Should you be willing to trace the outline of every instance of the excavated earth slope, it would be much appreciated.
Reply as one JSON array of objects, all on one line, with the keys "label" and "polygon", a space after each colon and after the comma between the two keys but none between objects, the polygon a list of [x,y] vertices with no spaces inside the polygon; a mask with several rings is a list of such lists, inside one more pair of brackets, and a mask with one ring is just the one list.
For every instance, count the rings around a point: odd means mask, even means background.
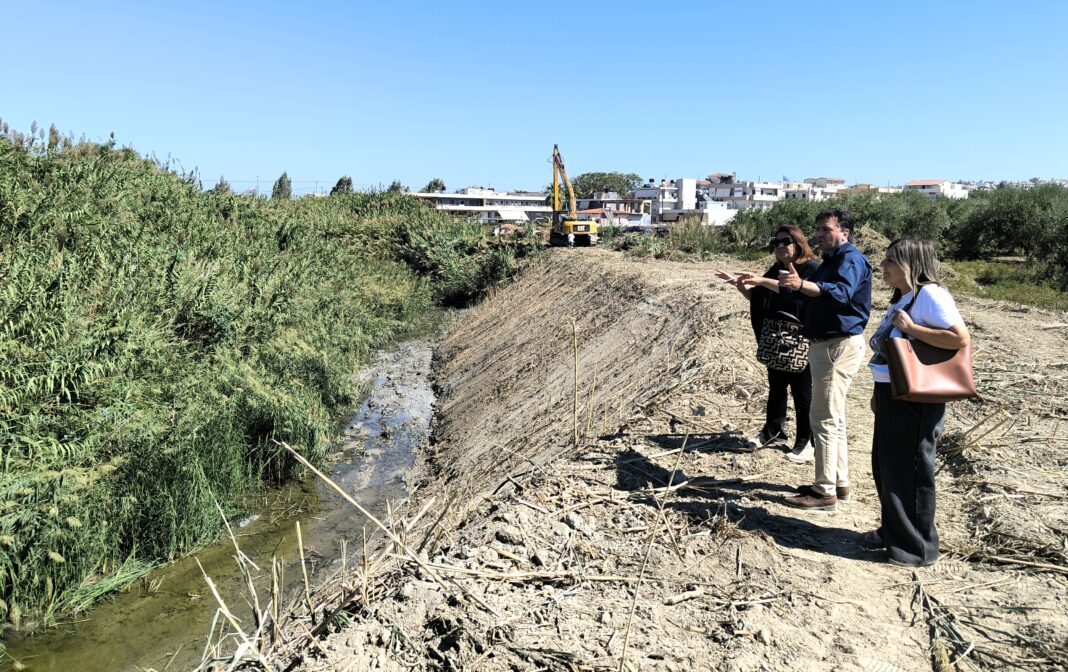
[{"label": "excavated earth slope", "polygon": [[[938,521],[944,556],[935,566],[916,571],[886,565],[880,553],[860,546],[860,534],[878,525],[878,503],[870,473],[871,376],[862,369],[850,391],[849,423],[852,500],[832,513],[801,513],[781,503],[796,485],[810,481],[812,467],[792,465],[778,450],[740,451],[741,439],[759,429],[766,392],[764,369],[756,362],[746,304],[737,293],[714,280],[712,264],[634,261],[606,250],[561,251],[470,312],[442,343],[435,358],[439,405],[424,478],[403,516],[390,523],[401,541],[338,585],[348,624],[304,651],[303,669],[626,669],[797,670],[1066,669],[1068,658],[1068,558],[1065,469],[1068,375],[1067,316],[964,297],[958,301],[975,337],[977,374],[984,399],[952,405],[940,461]],[[886,309],[886,292],[879,292],[875,315]],[[741,262],[724,261],[722,268],[741,270]]]}]

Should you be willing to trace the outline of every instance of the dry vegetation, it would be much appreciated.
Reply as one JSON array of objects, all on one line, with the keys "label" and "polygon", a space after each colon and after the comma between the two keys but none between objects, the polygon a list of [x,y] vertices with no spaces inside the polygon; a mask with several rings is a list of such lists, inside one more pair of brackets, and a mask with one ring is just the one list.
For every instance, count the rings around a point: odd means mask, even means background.
[{"label": "dry vegetation", "polygon": [[387,537],[320,590],[302,596],[249,639],[245,653],[306,670],[407,669],[625,669],[1056,670],[1068,667],[1068,568],[1064,440],[1068,416],[1068,369],[1063,342],[1065,315],[970,298],[959,301],[974,336],[982,399],[952,405],[939,463],[939,522],[944,556],[935,566],[916,571],[888,566],[879,553],[859,545],[860,533],[877,526],[878,505],[870,475],[870,378],[861,372],[849,396],[853,500],[833,514],[804,514],[783,506],[781,498],[810,477],[811,467],[790,465],[778,451],[740,452],[740,439],[760,427],[765,386],[762,368],[754,361],[746,308],[736,295],[713,283],[712,265],[625,261],[618,253],[559,254],[473,311],[440,346],[438,358],[439,415],[423,481],[407,504],[382,523]]}]

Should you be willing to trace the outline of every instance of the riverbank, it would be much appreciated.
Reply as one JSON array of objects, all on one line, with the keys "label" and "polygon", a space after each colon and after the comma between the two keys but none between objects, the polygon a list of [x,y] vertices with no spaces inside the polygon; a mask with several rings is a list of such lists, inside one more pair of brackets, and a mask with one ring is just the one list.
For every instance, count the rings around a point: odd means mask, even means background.
[{"label": "riverbank", "polygon": [[[935,566],[915,571],[892,566],[858,543],[862,533],[876,526],[878,511],[870,471],[870,377],[860,372],[849,395],[853,500],[832,514],[808,514],[786,507],[781,499],[811,476],[811,466],[792,465],[777,451],[739,452],[742,438],[758,430],[766,391],[763,368],[755,361],[746,305],[712,275],[715,269],[753,270],[753,265],[635,261],[605,250],[555,251],[551,259],[470,312],[443,342],[434,362],[439,401],[426,478],[389,527],[402,534],[373,557],[382,559],[370,572],[360,568],[312,596],[318,612],[294,611],[269,651],[270,660],[299,669],[658,669],[928,669],[933,655],[948,656],[961,669],[1062,669],[1068,641],[1068,559],[1063,555],[1067,465],[1063,451],[1068,385],[1062,338],[1066,315],[964,296],[958,302],[975,339],[976,370],[983,398],[952,405],[939,461],[939,527],[944,557]],[[876,311],[885,309],[888,296],[877,292]]]},{"label": "riverbank", "polygon": [[[239,619],[248,620],[251,610],[244,606],[249,587],[234,558],[234,544],[227,538],[145,575],[138,584],[120,592],[76,620],[7,642],[9,659],[35,672],[66,672],[70,670],[193,669],[202,663],[217,605],[205,583],[206,574]],[[432,340],[420,339],[406,342],[382,352],[353,378],[369,391],[361,406],[348,417],[328,456],[331,477],[379,517],[405,499],[416,477],[430,430],[434,397],[430,381]],[[375,536],[360,517],[352,515],[338,495],[314,477],[260,494],[259,501],[245,502],[246,516],[231,522],[240,551],[259,568],[270,568],[275,557],[285,564],[282,592],[297,595],[303,591],[301,552],[312,584],[328,581],[342,569],[342,540],[350,557],[357,555],[362,535]],[[254,584],[261,595],[271,595],[270,573],[256,573]],[[296,526],[300,524],[303,549],[298,546]],[[13,669],[11,661],[0,669]]]}]

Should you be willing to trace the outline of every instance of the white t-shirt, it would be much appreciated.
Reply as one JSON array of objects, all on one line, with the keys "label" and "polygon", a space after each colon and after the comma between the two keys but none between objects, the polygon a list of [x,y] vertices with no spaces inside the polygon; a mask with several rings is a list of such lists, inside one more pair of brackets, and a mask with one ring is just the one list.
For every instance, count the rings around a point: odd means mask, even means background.
[{"label": "white t-shirt", "polygon": [[[963,325],[963,320],[950,293],[944,288],[937,285],[925,285],[909,313],[911,318],[917,325],[935,329],[948,329],[958,325]],[[904,310],[912,299],[914,292],[909,292],[889,308],[880,327],[890,321],[897,310]],[[890,383],[888,365],[872,363],[868,364],[872,372],[874,381],[881,383]],[[900,337],[904,335],[895,327],[891,332],[890,337]]]}]

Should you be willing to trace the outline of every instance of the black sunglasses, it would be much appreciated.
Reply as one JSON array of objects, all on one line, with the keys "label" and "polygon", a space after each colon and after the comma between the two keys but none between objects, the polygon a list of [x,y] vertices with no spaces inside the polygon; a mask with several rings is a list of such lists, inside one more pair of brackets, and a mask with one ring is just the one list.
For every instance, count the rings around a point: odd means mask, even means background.
[{"label": "black sunglasses", "polygon": [[786,239],[776,238],[772,238],[769,242],[769,246],[772,248],[782,247],[786,247],[795,243],[795,242],[792,238]]}]

